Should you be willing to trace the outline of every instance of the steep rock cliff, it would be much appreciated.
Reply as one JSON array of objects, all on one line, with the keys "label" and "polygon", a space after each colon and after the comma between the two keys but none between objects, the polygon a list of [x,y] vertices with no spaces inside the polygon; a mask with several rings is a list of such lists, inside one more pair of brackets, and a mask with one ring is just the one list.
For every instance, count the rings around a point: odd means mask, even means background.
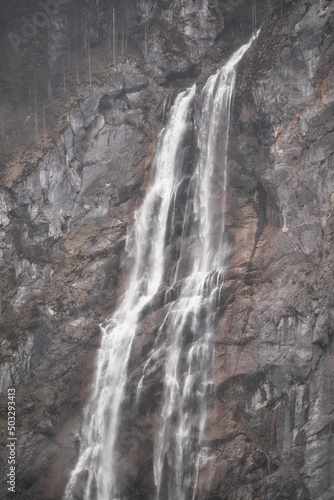
[{"label": "steep rock cliff", "polygon": [[[212,462],[201,474],[210,485],[207,498],[333,498],[331,369],[332,357],[333,314],[331,300],[333,182],[332,165],[333,143],[333,7],[328,3],[309,5],[306,1],[286,6],[281,18],[269,19],[240,67],[230,138],[230,162],[227,208],[227,224],[233,248],[221,305],[221,315],[216,342],[215,399],[210,413],[207,437],[212,448]],[[132,409],[137,385],[143,371],[140,359],[146,359],[164,314],[158,302],[153,307],[154,312],[145,318],[134,342],[131,377],[132,397],[124,409],[124,428],[120,445],[123,455],[138,455],[138,468],[121,466],[127,472],[124,483],[142,499],[154,489],[150,456],[153,452],[152,436],[161,408],[159,400],[163,375],[161,368],[164,352],[151,366],[142,390],[142,398],[137,414]]]},{"label": "steep rock cliff", "polygon": [[[300,2],[287,10],[281,23],[265,25],[241,71],[235,103],[234,130],[231,134],[231,195],[228,214],[230,229],[234,237],[234,248],[221,323],[217,363],[217,380],[221,378],[217,411],[224,411],[224,402],[229,403],[233,424],[237,416],[240,431],[228,436],[228,441],[244,440],[244,468],[234,472],[236,494],[254,497],[264,495],[275,498],[315,498],[328,499],[333,497],[332,400],[332,362],[333,313],[331,294],[333,223],[333,165],[333,8],[330,3]],[[249,479],[259,473],[257,461],[260,452],[265,478]],[[233,392],[237,399],[231,408],[230,402]],[[247,438],[252,442],[251,452]]]},{"label": "steep rock cliff", "polygon": [[[148,177],[158,127],[154,114],[160,117],[161,91],[154,91],[151,77],[133,60],[128,60],[126,65],[119,63],[118,72],[112,72],[106,83],[81,104],[80,110],[69,115],[68,126],[57,142],[56,147],[41,160],[32,174],[10,188],[1,187],[2,215],[2,235],[1,248],[3,284],[2,295],[2,394],[14,383],[16,388],[18,451],[20,458],[17,464],[18,492],[24,499],[28,493],[36,498],[45,498],[41,485],[51,462],[60,450],[69,450],[67,428],[72,431],[74,425],[63,423],[76,416],[86,396],[94,353],[98,344],[99,324],[110,312],[117,297],[116,289],[119,282],[119,270],[125,246],[126,229]],[[65,459],[65,476],[60,472],[63,483],[54,485],[52,477],[45,480],[52,496],[61,497],[68,466]],[[5,447],[2,453],[2,483],[5,491],[7,455]],[[2,431],[6,429],[6,396],[3,401]],[[56,467],[62,469],[64,458],[61,451]]]},{"label": "steep rock cliff", "polygon": [[[268,2],[257,2],[256,17],[249,2],[161,2],[135,2],[131,13],[135,38],[147,62],[129,58],[107,74],[106,81],[68,117],[68,125],[55,146],[21,182],[1,187],[2,339],[2,389],[14,383],[17,391],[18,498],[61,499],[68,472],[75,464],[80,411],[89,393],[94,357],[99,341],[98,323],[110,315],[126,280],[125,234],[147,185],[158,131],[163,123],[163,105],[166,95],[199,76],[198,86],[266,19],[258,39],[240,65],[230,133],[227,214],[227,228],[233,249],[220,308],[216,342],[215,389],[206,435],[211,447],[211,479],[206,498],[288,498],[329,500],[334,496],[332,450],[333,319],[331,288],[333,261],[333,34],[333,5],[328,1],[277,2],[271,11]],[[129,499],[150,498],[154,493],[154,479],[151,474],[152,432],[160,407],[163,375],[158,363],[149,370],[137,412],[133,413],[134,392],[156,331],[164,315],[163,301],[157,300],[142,320],[133,348],[129,376],[129,397],[124,407],[121,468]],[[2,447],[2,492],[4,499],[7,451]],[[177,254],[177,239],[171,243],[171,263]],[[189,165],[196,152],[189,136]],[[184,193],[180,191],[179,217],[182,222]],[[6,412],[0,423],[5,443]]]}]

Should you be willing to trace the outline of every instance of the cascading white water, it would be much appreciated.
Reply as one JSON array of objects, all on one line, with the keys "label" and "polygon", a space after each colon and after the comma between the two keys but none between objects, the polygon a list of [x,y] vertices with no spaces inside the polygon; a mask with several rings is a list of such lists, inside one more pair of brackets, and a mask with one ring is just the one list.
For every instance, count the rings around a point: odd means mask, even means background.
[{"label": "cascading white water", "polygon": [[[113,465],[113,451],[119,423],[119,410],[123,399],[127,373],[127,365],[139,315],[145,306],[155,295],[162,281],[164,262],[165,238],[169,208],[178,184],[177,165],[179,148],[187,131],[191,115],[192,104],[195,94],[195,87],[178,95],[172,110],[168,125],[161,133],[156,156],[152,186],[148,192],[141,208],[136,215],[133,256],[133,264],[128,287],[117,310],[104,330],[98,357],[96,376],[91,400],[86,409],[81,437],[81,448],[78,462],[66,488],[65,499],[69,500],[77,498],[102,500],[115,499],[118,494]],[[85,478],[84,482],[79,480]]]},{"label": "cascading white water", "polygon": [[[174,269],[173,280],[180,283],[178,298],[172,303],[144,368],[137,392],[138,403],[147,367],[154,362],[155,354],[163,342],[168,347],[165,362],[165,381],[160,426],[155,440],[154,461],[154,473],[156,488],[156,500],[184,500],[205,498],[204,490],[209,486],[201,481],[200,473],[208,460],[209,451],[205,441],[205,429],[207,409],[213,388],[212,378],[216,311],[223,280],[229,248],[224,239],[224,209],[226,185],[227,151],[231,104],[236,74],[236,65],[253,40],[237,51],[222,69],[209,79],[202,92],[202,112],[197,128],[198,157],[190,181],[184,220],[183,234],[187,233],[187,239],[182,238],[179,260]],[[120,424],[120,410],[124,397],[130,351],[142,310],[155,296],[163,280],[165,251],[169,220],[182,174],[179,155],[188,129],[191,125],[195,86],[178,96],[170,114],[169,121],[160,138],[157,151],[152,185],[137,215],[134,229],[133,264],[128,287],[117,310],[104,329],[98,357],[93,393],[85,412],[78,463],[70,478],[64,498],[68,500],[119,500],[122,494],[119,489],[113,460],[116,439]]]},{"label": "cascading white water", "polygon": [[193,244],[189,249],[189,238],[182,248],[175,276],[176,281],[180,273],[178,268],[186,259],[191,260],[191,266],[184,281],[178,301],[171,306],[163,327],[171,339],[166,359],[165,391],[161,422],[155,449],[154,470],[157,490],[156,499],[185,500],[205,497],[204,489],[209,487],[208,480],[206,484],[200,484],[199,471],[204,468],[210,454],[204,438],[207,408],[213,386],[212,376],[214,356],[215,317],[224,276],[226,259],[229,253],[228,245],[224,239],[224,210],[226,186],[228,140],[231,104],[236,76],[236,66],[253,40],[241,47],[218,73],[209,78],[202,92],[202,111],[197,129],[199,156],[191,181],[193,200],[187,208],[188,218],[194,221],[191,239]]}]

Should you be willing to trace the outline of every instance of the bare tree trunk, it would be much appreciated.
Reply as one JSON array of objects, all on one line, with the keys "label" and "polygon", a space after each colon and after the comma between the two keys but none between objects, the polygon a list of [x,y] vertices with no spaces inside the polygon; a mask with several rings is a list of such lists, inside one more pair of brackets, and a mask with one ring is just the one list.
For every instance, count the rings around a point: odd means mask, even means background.
[{"label": "bare tree trunk", "polygon": [[80,83],[79,72],[79,67],[80,49],[79,35],[78,24],[78,16],[76,12],[76,19],[75,23],[76,27],[75,36],[75,49],[76,69],[76,81],[78,85]]},{"label": "bare tree trunk", "polygon": [[33,110],[32,101],[32,88],[30,83],[29,88],[29,105],[28,110],[29,108],[29,114],[32,114],[32,108]]},{"label": "bare tree trunk", "polygon": [[37,93],[36,82],[35,80],[34,97],[34,123],[35,141],[38,142],[39,142],[39,132],[38,113],[38,106]]},{"label": "bare tree trunk", "polygon": [[47,81],[47,92],[48,98],[51,98],[52,96],[52,83],[51,76],[49,73]]},{"label": "bare tree trunk", "polygon": [[144,30],[144,57],[146,60],[148,49],[148,9],[146,4],[145,11]]},{"label": "bare tree trunk", "polygon": [[5,145],[6,135],[4,118],[4,114],[0,107],[0,160],[1,162],[5,162]]},{"label": "bare tree trunk", "polygon": [[124,20],[122,20],[121,35],[121,53],[123,56],[125,49],[125,31]]},{"label": "bare tree trunk", "polygon": [[90,46],[90,41],[88,37],[88,59],[89,75],[89,84],[91,89],[92,87],[92,82],[91,67],[91,63]]},{"label": "bare tree trunk", "polygon": [[64,54],[63,56],[63,93],[66,93],[66,74],[65,65]]},{"label": "bare tree trunk", "polygon": [[252,0],[252,27],[253,33],[255,33],[257,29],[257,19],[256,4],[256,0]]},{"label": "bare tree trunk", "polygon": [[125,0],[125,52],[127,52],[128,48],[128,29],[129,17],[129,13],[128,0]]},{"label": "bare tree trunk", "polygon": [[67,46],[68,54],[68,61],[69,73],[71,73],[71,53],[70,42],[70,38],[68,34],[68,48]]},{"label": "bare tree trunk", "polygon": [[113,7],[113,61],[114,67],[116,64],[116,35],[115,18],[115,7]]},{"label": "bare tree trunk", "polygon": [[47,94],[48,98],[52,98],[52,69],[53,65],[52,60],[52,56],[51,45],[52,45],[50,33],[51,27],[49,22],[48,27],[49,32],[48,30],[47,42],[48,46],[47,51],[48,63],[47,61],[48,66],[47,83]]},{"label": "bare tree trunk", "polygon": [[108,45],[109,63],[109,67],[111,64],[111,29],[112,27],[110,21],[110,16],[108,16]]},{"label": "bare tree trunk", "polygon": [[43,137],[44,147],[46,144],[46,110],[45,101],[44,99],[43,108]]}]

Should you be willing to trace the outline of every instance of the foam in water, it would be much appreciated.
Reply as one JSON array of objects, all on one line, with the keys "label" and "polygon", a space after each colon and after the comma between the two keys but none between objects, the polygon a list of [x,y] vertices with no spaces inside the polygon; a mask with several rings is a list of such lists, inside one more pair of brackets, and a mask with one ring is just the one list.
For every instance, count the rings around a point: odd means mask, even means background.
[{"label": "foam in water", "polygon": [[164,247],[169,207],[177,186],[177,164],[178,152],[189,123],[191,106],[195,95],[195,87],[177,96],[167,127],[161,133],[156,156],[152,186],[149,190],[141,208],[136,216],[133,258],[134,263],[129,282],[129,286],[122,299],[119,307],[103,331],[102,341],[98,356],[96,374],[92,397],[85,412],[79,461],[71,477],[65,493],[65,499],[74,499],[76,484],[85,470],[87,475],[83,498],[114,499],[118,493],[112,460],[114,446],[119,424],[119,411],[124,395],[124,391],[127,375],[127,367],[131,346],[136,330],[139,314],[156,293],[162,281],[164,262]]},{"label": "foam in water", "polygon": [[[155,438],[154,459],[154,475],[156,487],[156,499],[183,500],[202,498],[210,480],[203,481],[203,471],[210,462],[210,450],[205,438],[206,417],[213,390],[214,340],[217,310],[229,249],[224,238],[224,209],[226,188],[227,152],[231,105],[236,75],[236,66],[253,40],[237,51],[220,71],[208,79],[201,96],[202,106],[200,120],[196,125],[198,154],[190,181],[184,220],[183,234],[187,233],[187,239],[182,237],[180,256],[173,273],[173,284],[180,283],[178,297],[172,301],[153,348],[143,366],[143,372],[138,386],[136,402],[140,399],[146,372],[162,345],[166,346],[164,392],[162,396],[160,422]],[[85,412],[78,463],[69,480],[64,499],[69,500],[80,498],[87,500],[114,500],[122,497],[113,459],[116,455],[115,444],[120,425],[120,409],[124,400],[130,351],[142,311],[157,293],[163,281],[168,224],[173,223],[168,214],[174,214],[175,195],[181,181],[180,156],[187,132],[192,123],[195,86],[178,96],[171,110],[167,125],[161,134],[156,155],[152,185],[136,217],[132,247],[132,267],[128,287],[117,310],[103,330],[102,341],[98,355],[95,379],[91,398]]]},{"label": "foam in water", "polygon": [[[251,42],[238,50],[218,73],[209,78],[202,92],[202,112],[197,128],[199,156],[191,181],[193,198],[189,204],[192,214],[187,216],[195,222],[192,235],[193,247],[189,249],[189,238],[181,250],[180,263],[186,259],[191,260],[191,266],[177,301],[170,309],[164,327],[171,339],[167,353],[165,367],[166,371],[163,408],[154,457],[154,471],[157,490],[156,499],[164,498],[181,500],[203,498],[205,489],[209,487],[208,481],[204,484],[201,473],[210,462],[210,451],[205,441],[205,428],[207,411],[213,389],[214,338],[216,322],[216,316],[229,248],[224,238],[224,212],[227,172],[227,153],[231,105],[236,75],[236,65],[249,46]],[[176,280],[180,273],[177,269]]]}]

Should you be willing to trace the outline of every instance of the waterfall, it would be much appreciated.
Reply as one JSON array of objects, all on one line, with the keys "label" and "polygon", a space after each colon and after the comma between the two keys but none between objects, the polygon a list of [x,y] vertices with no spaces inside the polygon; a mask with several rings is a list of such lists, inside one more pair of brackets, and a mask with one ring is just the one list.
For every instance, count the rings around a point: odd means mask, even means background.
[{"label": "waterfall", "polygon": [[[133,264],[128,287],[116,312],[103,330],[102,342],[99,350],[95,380],[91,401],[86,409],[81,437],[82,442],[78,464],[72,474],[65,493],[65,498],[69,500],[77,498],[106,500],[116,498],[118,493],[112,460],[115,441],[117,436],[119,411],[123,399],[127,373],[127,365],[139,315],[146,305],[155,295],[162,281],[163,274],[165,237],[169,208],[178,184],[178,154],[191,119],[192,104],[195,94],[195,86],[177,97],[167,126],[161,133],[155,161],[152,186],[148,192],[141,208],[136,215],[133,256]],[[80,481],[81,477],[85,477],[84,491],[76,492],[82,485]]]},{"label": "waterfall", "polygon": [[[209,449],[205,437],[205,429],[207,409],[213,390],[214,339],[216,322],[216,314],[225,271],[226,261],[230,252],[229,245],[225,240],[224,213],[227,173],[227,157],[231,104],[236,76],[236,66],[253,40],[238,50],[221,70],[209,78],[202,92],[202,110],[197,126],[197,136],[199,155],[190,184],[193,197],[189,199],[185,219],[194,221],[191,237],[193,244],[189,248],[189,238],[183,245],[178,265],[187,260],[192,262],[183,284],[178,300],[171,306],[163,327],[171,339],[166,358],[164,401],[160,427],[155,449],[154,464],[155,481],[157,489],[156,499],[181,500],[205,498],[205,491],[209,486],[208,476],[203,484],[200,474],[210,462]],[[176,269],[176,279],[182,278],[182,270]],[[168,478],[163,485],[163,475]]]},{"label": "waterfall", "polygon": [[[140,399],[147,367],[154,362],[155,352],[165,345],[165,375],[159,427],[155,438],[154,461],[155,500],[183,500],[204,498],[208,482],[203,482],[202,473],[209,461],[209,446],[205,438],[206,415],[213,389],[214,342],[216,315],[229,249],[224,237],[224,210],[226,186],[227,154],[231,102],[236,76],[236,65],[253,40],[237,51],[220,71],[208,79],[201,96],[202,107],[195,125],[198,154],[193,166],[188,189],[179,258],[174,268],[171,287],[179,283],[178,297],[170,303],[167,314],[145,363],[137,391],[137,403]],[[132,263],[128,286],[115,313],[103,328],[101,346],[99,350],[94,384],[90,401],[85,409],[84,422],[81,430],[79,459],[66,488],[64,499],[105,500],[126,500],[118,484],[114,460],[117,455],[115,447],[120,425],[120,412],[126,389],[128,363],[132,344],[143,312],[161,289],[166,269],[165,255],[169,229],[173,222],[176,194],[182,179],[182,153],[189,130],[193,126],[195,85],[178,96],[171,110],[168,122],[160,136],[155,160],[152,183],[141,208],[136,214],[133,235],[129,234],[127,243]]]}]

